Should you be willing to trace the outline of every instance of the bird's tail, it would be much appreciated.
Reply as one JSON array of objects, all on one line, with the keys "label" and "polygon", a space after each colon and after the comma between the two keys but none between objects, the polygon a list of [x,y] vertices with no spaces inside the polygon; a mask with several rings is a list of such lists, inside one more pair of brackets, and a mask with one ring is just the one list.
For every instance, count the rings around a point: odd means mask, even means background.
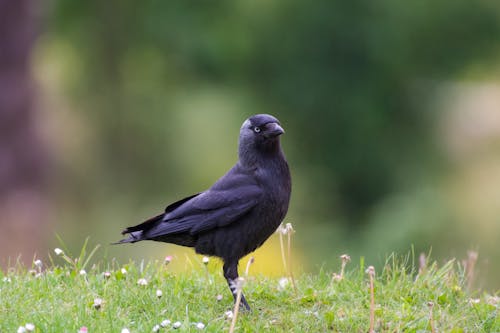
[{"label": "bird's tail", "polygon": [[113,245],[127,243],[134,243],[145,239],[143,236],[143,231],[147,230],[151,228],[155,225],[162,220],[165,214],[163,213],[153,217],[138,225],[131,227],[129,227],[122,231],[122,235],[128,234],[128,237],[114,243],[112,243]]},{"label": "bird's tail", "polygon": [[129,233],[128,237],[113,243],[111,244],[114,245],[128,243],[134,243],[138,241],[142,240],[142,231],[135,231],[137,232],[133,232]]}]

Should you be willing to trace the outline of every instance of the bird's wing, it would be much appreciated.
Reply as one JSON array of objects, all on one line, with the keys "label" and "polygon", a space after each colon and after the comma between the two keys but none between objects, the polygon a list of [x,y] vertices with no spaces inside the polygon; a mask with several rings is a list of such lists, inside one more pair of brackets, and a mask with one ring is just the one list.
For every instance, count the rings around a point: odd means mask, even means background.
[{"label": "bird's wing", "polygon": [[183,203],[175,209],[164,216],[162,222],[157,224],[150,229],[145,231],[145,238],[155,238],[163,235],[187,232],[193,235],[219,227],[226,226],[234,222],[247,213],[256,206],[261,195],[262,191],[257,185],[247,185],[234,188],[217,190],[211,189],[204,192]]},{"label": "bird's wing", "polygon": [[180,206],[186,202],[201,194],[200,192],[196,194],[192,195],[175,202],[167,206],[164,213],[160,214],[149,219],[135,226],[126,228],[122,233],[123,234],[150,229],[155,226],[158,222],[162,220],[165,215],[173,211]]}]

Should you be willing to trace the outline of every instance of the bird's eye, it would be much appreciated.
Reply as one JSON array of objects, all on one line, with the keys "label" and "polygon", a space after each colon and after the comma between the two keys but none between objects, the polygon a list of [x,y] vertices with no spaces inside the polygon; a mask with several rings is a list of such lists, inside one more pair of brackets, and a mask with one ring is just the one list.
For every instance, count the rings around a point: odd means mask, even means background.
[{"label": "bird's eye", "polygon": [[254,126],[254,131],[255,133],[259,133],[261,130],[261,128],[257,126],[255,128]]}]

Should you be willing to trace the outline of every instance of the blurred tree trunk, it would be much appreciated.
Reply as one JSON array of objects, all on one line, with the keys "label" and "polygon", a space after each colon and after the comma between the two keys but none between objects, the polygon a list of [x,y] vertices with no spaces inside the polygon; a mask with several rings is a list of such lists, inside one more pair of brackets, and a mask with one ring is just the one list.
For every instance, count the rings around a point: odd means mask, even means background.
[{"label": "blurred tree trunk", "polygon": [[33,258],[34,253],[40,250],[45,238],[47,216],[45,200],[43,193],[46,175],[46,160],[42,143],[37,132],[36,124],[34,84],[30,68],[30,55],[35,41],[37,28],[36,19],[37,0],[0,0],[0,229],[0,265],[5,267],[8,262],[14,264],[17,259],[29,263]]}]

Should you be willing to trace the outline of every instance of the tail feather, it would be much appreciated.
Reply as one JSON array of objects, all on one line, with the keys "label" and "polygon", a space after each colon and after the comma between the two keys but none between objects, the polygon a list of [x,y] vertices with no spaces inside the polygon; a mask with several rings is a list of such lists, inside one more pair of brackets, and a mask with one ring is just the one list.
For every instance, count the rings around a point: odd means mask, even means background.
[{"label": "tail feather", "polygon": [[156,225],[157,222],[161,222],[165,214],[166,213],[163,213],[156,216],[152,217],[145,221],[135,226],[126,228],[126,229],[122,231],[122,235],[133,232],[146,230],[151,228]]},{"label": "tail feather", "polygon": [[134,243],[139,241],[144,240],[143,235],[143,231],[147,230],[155,226],[159,222],[161,222],[165,214],[163,213],[149,219],[138,225],[131,227],[129,227],[122,231],[122,235],[128,234],[128,237],[121,240],[112,244],[114,245],[119,244],[130,243]]},{"label": "tail feather", "polygon": [[112,243],[112,245],[122,244],[127,243],[134,243],[143,240],[142,235],[142,231],[135,231],[137,232],[133,232],[129,233],[128,237],[118,241],[119,242]]}]

